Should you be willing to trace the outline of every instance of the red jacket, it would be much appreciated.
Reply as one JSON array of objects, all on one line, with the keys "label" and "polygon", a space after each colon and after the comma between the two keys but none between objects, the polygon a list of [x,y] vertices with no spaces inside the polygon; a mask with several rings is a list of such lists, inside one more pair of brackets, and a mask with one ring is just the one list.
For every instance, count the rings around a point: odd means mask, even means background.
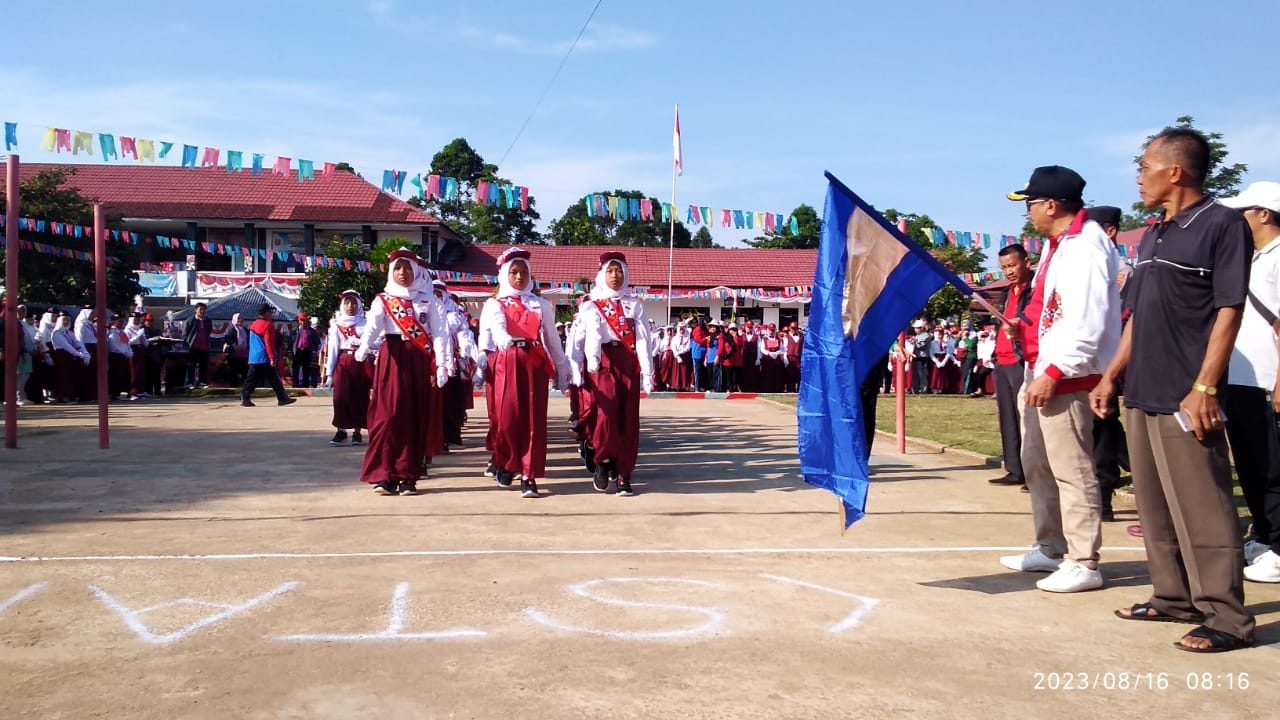
[{"label": "red jacket", "polygon": [[730,339],[727,334],[720,337],[717,353],[717,358],[720,363],[727,367],[741,367],[742,361],[742,343],[741,339],[737,338]]},{"label": "red jacket", "polygon": [[278,354],[275,347],[276,337],[276,333],[272,322],[264,319],[258,319],[249,328],[250,332],[254,332],[263,338],[264,345],[268,356],[273,365],[277,362]]}]

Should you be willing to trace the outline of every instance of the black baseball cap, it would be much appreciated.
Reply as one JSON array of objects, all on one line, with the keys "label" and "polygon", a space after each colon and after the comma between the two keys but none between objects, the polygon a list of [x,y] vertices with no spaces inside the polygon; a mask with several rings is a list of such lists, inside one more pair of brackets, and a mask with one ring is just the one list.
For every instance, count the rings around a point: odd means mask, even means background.
[{"label": "black baseball cap", "polygon": [[1007,198],[1012,201],[1024,201],[1030,199],[1044,198],[1081,201],[1086,182],[1079,174],[1069,168],[1055,165],[1038,167],[1033,171],[1025,188],[1008,193]]},{"label": "black baseball cap", "polygon": [[1088,219],[1092,220],[1100,224],[1109,224],[1119,227],[1122,217],[1122,210],[1114,206],[1097,206],[1086,209]]}]

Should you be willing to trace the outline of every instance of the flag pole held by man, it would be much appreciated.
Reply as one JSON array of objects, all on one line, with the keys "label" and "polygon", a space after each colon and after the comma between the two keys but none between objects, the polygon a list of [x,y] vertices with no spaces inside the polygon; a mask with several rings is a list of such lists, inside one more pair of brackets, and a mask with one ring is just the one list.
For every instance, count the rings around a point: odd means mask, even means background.
[{"label": "flag pole held by man", "polygon": [[825,173],[829,182],[802,365],[797,413],[799,454],[804,481],[835,493],[842,502],[845,529],[863,516],[870,475],[859,390],[871,369],[902,330],[938,290],[949,283],[969,297],[973,289],[921,247],[913,242],[830,173]]}]

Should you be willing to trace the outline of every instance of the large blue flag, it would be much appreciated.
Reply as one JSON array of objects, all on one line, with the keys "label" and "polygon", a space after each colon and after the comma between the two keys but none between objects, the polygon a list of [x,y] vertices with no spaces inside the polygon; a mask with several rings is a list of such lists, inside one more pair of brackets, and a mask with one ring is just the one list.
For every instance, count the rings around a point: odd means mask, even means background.
[{"label": "large blue flag", "polygon": [[801,363],[802,372],[797,415],[801,469],[806,483],[834,492],[843,502],[846,528],[864,515],[869,475],[859,391],[873,364],[881,361],[895,338],[940,288],[949,283],[968,295],[973,292],[966,283],[898,230],[830,173],[825,173],[829,181],[811,304]]}]

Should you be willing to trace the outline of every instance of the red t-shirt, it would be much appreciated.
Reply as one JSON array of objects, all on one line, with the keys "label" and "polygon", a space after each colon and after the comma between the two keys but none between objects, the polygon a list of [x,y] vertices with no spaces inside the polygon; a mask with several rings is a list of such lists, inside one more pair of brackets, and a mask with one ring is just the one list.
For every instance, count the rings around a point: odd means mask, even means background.
[{"label": "red t-shirt", "polygon": [[[1002,328],[997,331],[995,354],[997,365],[1010,365],[1017,364],[1018,359],[1014,352],[1012,343],[1005,335]],[[1026,291],[1027,283],[1019,285],[1011,285],[1003,315],[1007,319],[1013,319],[1017,317],[1017,308],[1021,294]]]}]

